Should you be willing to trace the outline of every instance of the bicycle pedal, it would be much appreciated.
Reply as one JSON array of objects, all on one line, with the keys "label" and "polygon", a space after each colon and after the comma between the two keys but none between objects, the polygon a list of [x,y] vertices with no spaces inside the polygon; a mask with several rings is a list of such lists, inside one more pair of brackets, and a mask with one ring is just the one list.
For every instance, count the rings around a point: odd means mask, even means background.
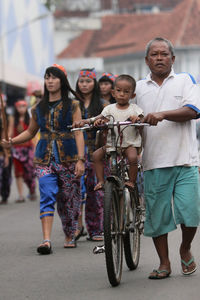
[{"label": "bicycle pedal", "polygon": [[95,246],[93,250],[93,254],[100,254],[105,252],[105,246],[103,245],[98,245],[100,246]]}]

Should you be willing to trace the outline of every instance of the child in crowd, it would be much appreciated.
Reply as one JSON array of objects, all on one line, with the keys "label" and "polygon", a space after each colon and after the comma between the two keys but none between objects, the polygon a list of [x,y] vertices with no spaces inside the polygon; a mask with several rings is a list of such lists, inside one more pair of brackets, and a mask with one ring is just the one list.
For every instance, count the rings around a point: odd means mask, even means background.
[{"label": "child in crowd", "polygon": [[99,83],[99,87],[101,96],[101,101],[102,99],[103,106],[105,106],[109,104],[115,103],[116,102],[112,94],[112,91],[115,79],[117,78],[117,75],[114,75],[111,73],[104,72],[101,76],[98,82]]},{"label": "child in crowd", "polygon": [[[143,113],[142,109],[135,104],[129,103],[129,101],[135,97],[135,91],[136,83],[134,78],[129,75],[123,74],[116,78],[112,94],[115,99],[117,103],[106,106],[98,117],[94,124],[97,126],[108,121],[107,116],[112,115],[115,121],[125,121],[131,117],[131,121],[134,122],[139,121],[143,117]],[[124,154],[128,161],[129,165],[129,181],[126,182],[126,184],[129,188],[133,188],[137,177],[137,157],[140,152],[141,148],[141,137],[138,129],[134,127],[128,126],[123,132],[123,139],[122,146]],[[94,190],[98,190],[103,188],[104,182],[104,167],[103,158],[105,157],[105,153],[111,151],[111,137],[108,131],[107,141],[106,145],[96,150],[93,154],[93,158],[95,170],[98,181],[97,185],[95,186]],[[116,136],[118,135],[117,128],[115,128]]]},{"label": "child in crowd", "polygon": [[[23,193],[23,181],[26,183],[29,189],[29,196],[30,200],[36,200],[36,195],[35,191],[36,187],[35,174],[33,161],[34,155],[34,147],[31,140],[24,143],[17,145],[13,145],[13,161],[15,173],[17,187],[19,196],[15,203],[21,203],[25,201]],[[15,104],[13,137],[18,135],[27,129],[29,125],[30,119],[28,111],[28,106],[26,101],[22,99],[23,100],[18,100]]]}]

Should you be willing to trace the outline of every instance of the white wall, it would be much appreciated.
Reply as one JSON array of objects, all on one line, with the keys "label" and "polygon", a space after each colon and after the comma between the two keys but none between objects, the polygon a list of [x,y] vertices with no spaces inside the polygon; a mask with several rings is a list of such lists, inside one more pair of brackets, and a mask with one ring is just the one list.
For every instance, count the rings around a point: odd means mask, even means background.
[{"label": "white wall", "polygon": [[[45,68],[54,62],[54,50],[53,33],[54,29],[52,16],[45,6],[41,4],[41,0],[22,0],[18,1],[10,0],[0,0],[0,66],[1,71],[0,75],[0,79],[12,84],[21,85],[26,86],[26,81],[30,80],[30,78],[42,78]],[[11,78],[9,74],[17,72],[19,78]],[[19,84],[19,79],[21,80]]]}]

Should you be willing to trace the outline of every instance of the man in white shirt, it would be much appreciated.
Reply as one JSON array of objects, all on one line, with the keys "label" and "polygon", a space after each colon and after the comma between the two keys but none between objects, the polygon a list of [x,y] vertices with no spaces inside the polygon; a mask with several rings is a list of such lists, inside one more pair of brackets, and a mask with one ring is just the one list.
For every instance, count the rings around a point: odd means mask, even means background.
[{"label": "man in white shirt", "polygon": [[173,47],[171,43],[167,40],[162,38],[156,38],[149,42],[146,49],[146,55],[145,60],[151,72],[144,80],[138,81],[136,89],[136,103],[143,109],[145,117],[143,122],[147,122],[151,125],[158,125],[144,128],[144,151],[143,156],[144,178],[144,183],[146,207],[146,217],[144,235],[152,237],[160,260],[160,264],[157,270],[154,270],[149,276],[150,279],[162,279],[168,277],[171,273],[171,269],[168,251],[168,232],[174,230],[179,223],[182,230],[182,242],[179,249],[181,258],[182,274],[189,275],[196,271],[196,265],[190,250],[192,241],[195,235],[197,227],[200,221],[200,199],[198,165],[199,166],[195,119],[200,116],[200,94],[191,77],[187,73],[175,74],[172,67],[175,59]]}]

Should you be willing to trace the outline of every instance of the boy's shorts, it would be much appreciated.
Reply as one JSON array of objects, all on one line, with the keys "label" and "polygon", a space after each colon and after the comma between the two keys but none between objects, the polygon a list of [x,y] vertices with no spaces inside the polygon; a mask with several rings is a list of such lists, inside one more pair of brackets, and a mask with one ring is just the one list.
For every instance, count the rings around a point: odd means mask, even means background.
[{"label": "boy's shorts", "polygon": [[144,173],[144,189],[146,209],[146,217],[144,229],[144,235],[152,237],[156,237],[167,233],[175,229],[177,224],[183,224],[188,227],[198,227],[200,220],[200,199],[199,178],[198,167],[190,167],[179,166],[175,167],[162,168],[146,171]]}]

